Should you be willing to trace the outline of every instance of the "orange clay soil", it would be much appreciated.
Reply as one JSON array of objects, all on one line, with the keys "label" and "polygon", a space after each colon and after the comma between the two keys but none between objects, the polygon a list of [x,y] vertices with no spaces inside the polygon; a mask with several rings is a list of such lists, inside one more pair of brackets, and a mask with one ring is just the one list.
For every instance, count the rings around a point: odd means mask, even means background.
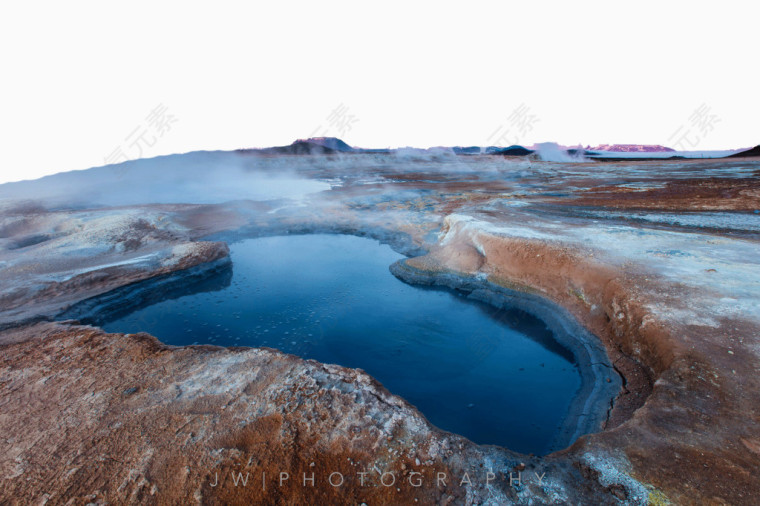
[{"label": "orange clay soil", "polygon": [[724,179],[716,178],[698,178],[666,182],[662,188],[657,188],[640,190],[616,186],[600,186],[587,189],[580,193],[577,199],[562,203],[574,205],[608,207],[614,209],[688,211],[726,210],[739,211],[757,211],[760,198],[760,178],[751,178]]},{"label": "orange clay soil", "polygon": [[[756,504],[760,491],[760,331],[757,315],[757,233],[735,238],[719,230],[647,229],[643,223],[620,224],[576,215],[577,206],[622,209],[757,211],[759,160],[557,164],[479,157],[460,164],[354,157],[348,165],[320,158],[287,157],[287,165],[303,175],[340,181],[333,189],[297,202],[281,200],[204,205],[155,205],[94,209],[59,209],[40,202],[3,203],[0,212],[0,426],[0,502],[4,504],[134,503],[147,504],[477,504],[481,503],[556,504]],[[477,275],[493,283],[540,294],[563,306],[601,339],[625,383],[603,431],[579,438],[571,447],[546,457],[521,456],[507,449],[477,445],[431,426],[413,406],[394,396],[363,372],[304,360],[272,350],[164,346],[151,336],[111,334],[72,323],[31,322],[51,318],[74,302],[132,282],[226,259],[225,241],[257,235],[313,231],[362,234],[380,239],[413,256],[406,264],[421,271]],[[278,156],[256,159],[271,174],[282,168]],[[340,488],[329,484],[330,473],[340,473],[345,481]],[[509,484],[519,471],[523,479],[519,487]],[[359,472],[366,472],[367,486],[361,486]],[[247,486],[233,483],[247,475]]]},{"label": "orange clay soil", "polygon": [[757,360],[753,358],[760,334],[760,324],[726,317],[719,320],[717,328],[661,320],[653,316],[648,304],[675,306],[688,303],[690,293],[684,286],[664,285],[641,269],[616,269],[566,245],[550,245],[542,241],[507,238],[480,232],[472,234],[454,232],[443,247],[435,248],[429,255],[405,261],[408,266],[425,271],[487,273],[489,282],[539,293],[569,309],[585,326],[601,337],[615,366],[627,381],[618,398],[604,432],[584,437],[560,454],[584,468],[577,457],[588,451],[623,451],[632,464],[631,475],[662,492],[677,504],[750,504],[760,491],[760,432],[760,406],[757,401],[760,384]]}]

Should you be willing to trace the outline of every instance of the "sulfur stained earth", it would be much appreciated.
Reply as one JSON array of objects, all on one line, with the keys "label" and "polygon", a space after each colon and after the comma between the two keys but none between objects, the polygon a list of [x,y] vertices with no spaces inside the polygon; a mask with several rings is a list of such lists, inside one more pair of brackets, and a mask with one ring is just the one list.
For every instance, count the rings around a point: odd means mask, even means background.
[{"label": "sulfur stained earth", "polygon": [[[188,154],[133,162],[0,187],[0,502],[11,504],[139,503],[144,504],[757,504],[760,480],[760,159],[560,163],[477,155],[419,154],[270,155],[232,152]],[[505,448],[482,446],[434,427],[413,407],[361,371],[305,360],[270,349],[165,346],[149,334],[113,334],[60,317],[80,302],[127,285],[175,273],[199,275],[229,261],[227,242],[245,237],[312,232],[357,234],[379,239],[409,257],[396,269],[408,277],[436,283],[454,276],[539,295],[562,306],[599,339],[624,383],[599,431],[582,437],[568,448],[544,457],[518,454]]]}]

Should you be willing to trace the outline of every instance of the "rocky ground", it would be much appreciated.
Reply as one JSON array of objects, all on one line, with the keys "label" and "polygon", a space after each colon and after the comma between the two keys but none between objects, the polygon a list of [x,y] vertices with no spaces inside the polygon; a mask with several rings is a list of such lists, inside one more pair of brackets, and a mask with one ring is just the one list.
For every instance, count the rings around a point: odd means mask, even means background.
[{"label": "rocky ground", "polygon": [[[753,504],[760,491],[760,259],[760,160],[687,160],[561,164],[500,157],[408,154],[272,155],[241,152],[194,154],[135,162],[32,182],[0,186],[0,435],[0,499],[6,503],[226,503],[565,504]],[[409,256],[402,269],[428,279],[473,279],[542,296],[562,306],[599,339],[623,380],[623,387],[601,431],[579,438],[570,448],[542,458],[477,445],[431,426],[419,412],[362,372],[304,360],[267,349],[227,349],[205,346],[170,348],[148,335],[111,334],[55,318],[77,302],[138,281],[228,261],[228,242],[251,236],[318,231],[373,236]],[[218,180],[233,165],[237,184]],[[156,181],[150,192],[141,191],[151,177]]]}]

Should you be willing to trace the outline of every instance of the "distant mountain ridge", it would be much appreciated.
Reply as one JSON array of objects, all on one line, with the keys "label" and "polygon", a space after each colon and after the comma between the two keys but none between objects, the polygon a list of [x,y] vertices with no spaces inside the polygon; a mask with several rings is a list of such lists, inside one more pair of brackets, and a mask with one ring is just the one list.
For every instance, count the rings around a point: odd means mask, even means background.
[{"label": "distant mountain ridge", "polygon": [[[539,146],[552,146],[556,148],[552,152],[581,159],[585,158],[603,161],[646,160],[659,160],[692,158],[696,155],[677,154],[669,157],[665,155],[648,157],[635,155],[639,153],[679,153],[674,149],[659,145],[621,144],[602,144],[595,147],[585,147],[569,148],[552,143],[543,143],[529,148],[518,145],[505,147],[489,146],[485,147],[475,146],[459,146],[430,148],[437,150],[447,150],[459,156],[478,155],[517,157],[536,156],[546,161],[565,161],[548,156]],[[387,154],[401,151],[389,148],[373,149],[352,147],[337,137],[312,137],[298,140],[289,145],[264,148],[244,149],[236,150],[242,153],[251,153],[285,155],[323,155],[346,154]],[[730,155],[732,157],[753,157],[760,156],[760,146]],[[708,154],[707,158],[721,158],[729,155],[715,153],[712,157]],[[619,155],[605,155],[605,153],[622,153]],[[430,151],[419,148],[419,152]]]},{"label": "distant mountain ridge", "polygon": [[728,158],[737,158],[756,157],[760,157],[760,145],[753,148],[733,154],[728,156]]},{"label": "distant mountain ridge", "polygon": [[313,137],[304,139],[298,139],[291,144],[286,146],[279,146],[264,148],[240,149],[239,152],[244,152],[268,154],[317,155],[325,155],[343,153],[389,153],[390,149],[373,149],[355,148],[350,146],[339,138],[333,137]]},{"label": "distant mountain ridge", "polygon": [[354,150],[340,139],[329,137],[316,137],[318,138],[298,139],[289,145],[250,150],[267,154],[283,154],[302,155],[307,154],[311,155],[320,154],[333,154],[341,152],[350,152]]},{"label": "distant mountain ridge", "polygon": [[350,152],[356,150],[340,139],[335,137],[314,137],[310,138],[297,140],[296,142],[310,143],[311,144],[319,145],[325,148],[340,152]]},{"label": "distant mountain ridge", "polygon": [[595,147],[591,147],[587,146],[585,150],[596,151],[619,152],[672,152],[677,151],[671,148],[659,145],[620,144],[602,144]]}]

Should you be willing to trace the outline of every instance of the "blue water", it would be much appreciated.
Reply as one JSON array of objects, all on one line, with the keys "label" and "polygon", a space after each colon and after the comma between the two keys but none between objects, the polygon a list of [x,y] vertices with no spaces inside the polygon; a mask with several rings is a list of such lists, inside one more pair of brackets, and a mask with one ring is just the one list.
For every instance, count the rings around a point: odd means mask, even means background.
[{"label": "blue water", "polygon": [[250,239],[231,245],[232,271],[222,281],[206,280],[199,286],[160,295],[163,300],[101,325],[110,332],[149,332],[169,345],[212,344],[227,346],[265,346],[319,361],[364,369],[391,391],[415,405],[434,425],[482,444],[495,444],[526,453],[545,454],[580,385],[580,376],[570,353],[555,342],[545,323],[519,310],[504,310],[471,301],[458,292],[410,286],[392,276],[387,267],[402,256],[375,240],[345,235],[296,235]]}]

